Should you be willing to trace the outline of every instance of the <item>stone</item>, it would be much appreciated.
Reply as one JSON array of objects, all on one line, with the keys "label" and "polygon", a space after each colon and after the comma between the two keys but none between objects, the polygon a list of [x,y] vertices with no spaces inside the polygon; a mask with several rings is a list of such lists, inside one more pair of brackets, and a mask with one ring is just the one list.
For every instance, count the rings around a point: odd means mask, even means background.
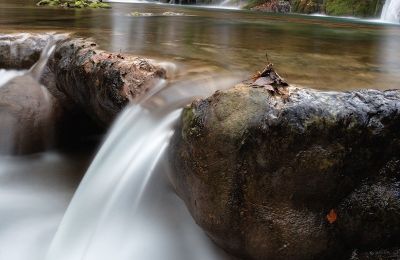
[{"label": "stone", "polygon": [[185,202],[194,219],[217,244],[229,252],[244,259],[349,259],[354,250],[383,250],[400,245],[399,214],[399,193],[398,178],[400,170],[395,164],[400,158],[400,90],[381,91],[373,90],[364,90],[348,92],[324,92],[306,88],[288,87],[288,96],[271,91],[267,88],[253,87],[248,84],[240,84],[233,89],[217,92],[209,98],[196,101],[184,109],[181,121],[171,143],[170,159],[173,167],[170,178],[178,194]]}]

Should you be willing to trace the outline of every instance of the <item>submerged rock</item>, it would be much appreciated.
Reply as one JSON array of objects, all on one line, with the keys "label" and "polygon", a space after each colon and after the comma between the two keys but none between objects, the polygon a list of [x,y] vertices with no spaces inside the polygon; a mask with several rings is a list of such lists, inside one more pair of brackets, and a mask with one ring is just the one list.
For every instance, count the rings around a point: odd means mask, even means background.
[{"label": "submerged rock", "polygon": [[219,92],[207,99],[197,101],[183,111],[181,124],[172,140],[172,152],[173,170],[170,177],[178,193],[185,202],[196,221],[216,243],[228,251],[245,259],[349,259],[355,249],[363,252],[384,250],[400,246],[400,162],[400,90],[381,91],[367,90],[348,92],[322,92],[311,89],[288,87],[289,95],[282,95],[268,88],[241,84],[230,90]]}]

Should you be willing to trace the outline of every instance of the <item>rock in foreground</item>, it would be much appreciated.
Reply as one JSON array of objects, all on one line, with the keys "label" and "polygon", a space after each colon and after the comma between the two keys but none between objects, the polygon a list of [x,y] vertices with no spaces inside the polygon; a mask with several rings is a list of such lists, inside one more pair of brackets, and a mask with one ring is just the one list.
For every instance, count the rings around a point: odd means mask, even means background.
[{"label": "rock in foreground", "polygon": [[289,95],[282,96],[268,89],[241,84],[230,90],[216,93],[210,98],[195,102],[184,110],[181,125],[174,137],[172,144],[174,169],[171,178],[178,193],[186,203],[195,220],[216,243],[228,251],[245,259],[347,259],[380,254],[397,255],[398,251],[390,251],[400,244],[400,90],[385,91],[365,90],[350,92],[320,92],[315,90],[289,87]]}]

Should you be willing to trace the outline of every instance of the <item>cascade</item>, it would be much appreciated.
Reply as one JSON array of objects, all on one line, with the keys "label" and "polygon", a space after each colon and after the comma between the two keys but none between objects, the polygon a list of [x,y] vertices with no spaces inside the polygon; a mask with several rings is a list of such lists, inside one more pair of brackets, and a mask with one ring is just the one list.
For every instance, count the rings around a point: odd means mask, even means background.
[{"label": "cascade", "polygon": [[237,79],[218,76],[218,78],[204,78],[166,87],[166,83],[162,81],[138,104],[127,108],[120,116],[112,128],[108,137],[89,168],[74,197],[58,229],[47,256],[46,260],[103,260],[116,259],[120,260],[147,259],[185,260],[224,259],[224,253],[217,249],[194,222],[183,203],[176,195],[167,178],[168,164],[164,155],[176,121],[180,117],[181,107],[196,98],[210,95],[216,91],[234,85]]},{"label": "cascade", "polygon": [[389,22],[398,23],[400,22],[400,0],[386,0],[385,4],[382,10],[381,16],[381,20]]}]

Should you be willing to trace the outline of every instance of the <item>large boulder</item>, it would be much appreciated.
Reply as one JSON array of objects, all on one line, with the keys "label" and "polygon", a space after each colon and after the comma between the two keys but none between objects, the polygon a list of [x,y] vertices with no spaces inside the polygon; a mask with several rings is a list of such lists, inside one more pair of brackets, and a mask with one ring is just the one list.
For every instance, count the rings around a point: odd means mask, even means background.
[{"label": "large boulder", "polygon": [[399,254],[389,250],[400,245],[400,90],[381,91],[373,90],[364,90],[349,92],[323,92],[311,89],[288,87],[283,95],[272,88],[245,84],[240,84],[233,89],[217,92],[209,98],[196,101],[184,109],[181,122],[171,144],[171,159],[173,166],[170,177],[179,195],[185,202],[195,220],[217,244],[237,256],[247,259],[349,259],[353,254],[354,259],[371,259],[361,257],[370,253],[351,254],[354,252],[373,252],[369,254]]}]

